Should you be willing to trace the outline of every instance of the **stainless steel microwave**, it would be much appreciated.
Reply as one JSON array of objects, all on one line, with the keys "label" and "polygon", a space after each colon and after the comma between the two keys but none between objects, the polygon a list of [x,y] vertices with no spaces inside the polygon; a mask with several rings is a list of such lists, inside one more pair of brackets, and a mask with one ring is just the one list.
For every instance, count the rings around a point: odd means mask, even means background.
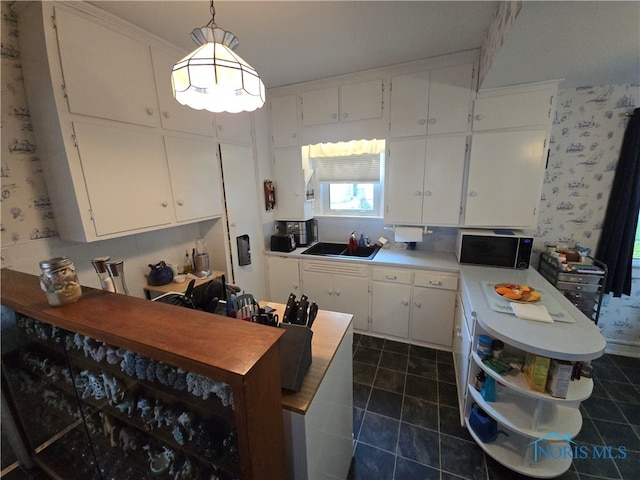
[{"label": "stainless steel microwave", "polygon": [[520,269],[525,269],[529,267],[532,251],[533,237],[525,235],[522,231],[516,230],[494,229],[458,229],[456,251],[458,263]]}]

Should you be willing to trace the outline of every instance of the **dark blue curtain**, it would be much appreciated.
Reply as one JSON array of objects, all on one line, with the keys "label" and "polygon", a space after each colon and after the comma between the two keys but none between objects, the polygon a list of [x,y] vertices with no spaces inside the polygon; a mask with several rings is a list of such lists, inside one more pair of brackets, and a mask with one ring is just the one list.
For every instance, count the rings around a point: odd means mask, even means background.
[{"label": "dark blue curtain", "polygon": [[603,228],[596,251],[595,258],[605,263],[609,269],[604,291],[613,293],[613,297],[619,297],[623,294],[630,295],[632,270],[633,250],[640,206],[640,108],[636,108],[630,118],[625,133],[604,220]]}]

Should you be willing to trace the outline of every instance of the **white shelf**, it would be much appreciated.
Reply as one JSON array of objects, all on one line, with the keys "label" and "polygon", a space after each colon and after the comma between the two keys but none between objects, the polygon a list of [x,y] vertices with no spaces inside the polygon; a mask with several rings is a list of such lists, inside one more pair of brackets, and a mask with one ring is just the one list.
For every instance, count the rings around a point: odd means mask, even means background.
[{"label": "white shelf", "polygon": [[476,403],[491,417],[508,428],[525,436],[535,439],[554,431],[571,434],[572,439],[579,433],[582,426],[582,416],[577,405],[571,406],[562,403],[550,402],[546,399],[536,399],[520,395],[505,387],[496,386],[497,393],[495,402],[487,402],[473,385],[468,385],[468,390]]},{"label": "white shelf", "polygon": [[[470,426],[468,418],[464,418],[466,425],[472,437],[486,453],[500,463],[519,473],[537,478],[551,478],[559,476],[569,469],[572,459],[570,455],[552,458],[541,455],[536,460],[533,453],[535,446],[531,444],[531,439],[521,436],[514,432],[509,432],[509,436],[499,434],[496,441],[489,443],[485,443],[480,440]],[[553,442],[554,450],[565,451],[571,447],[567,441]],[[543,448],[547,448],[550,442],[542,441]]]},{"label": "white shelf", "polygon": [[516,392],[526,397],[559,403],[578,403],[589,398],[591,395],[593,387],[593,383],[592,379],[583,377],[579,380],[570,381],[567,396],[565,399],[551,396],[547,391],[543,393],[534,391],[530,389],[525,375],[521,372],[516,372],[513,368],[507,375],[500,375],[488,366],[484,364],[476,352],[472,350],[472,357],[474,361],[485,373],[493,378],[498,382],[502,383]]}]

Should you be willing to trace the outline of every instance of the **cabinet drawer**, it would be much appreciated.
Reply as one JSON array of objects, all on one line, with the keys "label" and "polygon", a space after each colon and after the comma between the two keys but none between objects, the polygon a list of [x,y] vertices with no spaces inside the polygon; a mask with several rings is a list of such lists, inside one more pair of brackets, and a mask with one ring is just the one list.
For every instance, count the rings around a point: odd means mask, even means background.
[{"label": "cabinet drawer", "polygon": [[458,277],[448,276],[440,274],[416,273],[414,280],[414,286],[436,288],[450,290],[457,290],[458,286]]},{"label": "cabinet drawer", "polygon": [[407,270],[373,268],[373,280],[405,284],[411,284],[411,271]]},{"label": "cabinet drawer", "polygon": [[572,273],[562,273],[558,275],[559,281],[566,282],[571,282],[585,284],[599,284],[603,277],[599,275],[583,275]]},{"label": "cabinet drawer", "polygon": [[599,291],[600,286],[597,284],[586,284],[567,282],[563,282],[559,281],[557,284],[557,288],[560,290],[564,290],[574,292],[587,292],[594,293]]}]

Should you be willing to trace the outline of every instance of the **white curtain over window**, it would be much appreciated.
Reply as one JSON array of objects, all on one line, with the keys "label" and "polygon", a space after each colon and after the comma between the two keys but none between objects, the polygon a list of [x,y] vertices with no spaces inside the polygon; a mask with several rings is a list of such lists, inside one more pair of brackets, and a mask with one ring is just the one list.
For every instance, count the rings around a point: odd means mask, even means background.
[{"label": "white curtain over window", "polygon": [[335,183],[339,182],[360,183],[380,183],[380,177],[381,153],[384,153],[385,140],[363,140],[347,142],[318,144],[309,146],[309,154],[315,167],[315,171],[318,182]]}]

